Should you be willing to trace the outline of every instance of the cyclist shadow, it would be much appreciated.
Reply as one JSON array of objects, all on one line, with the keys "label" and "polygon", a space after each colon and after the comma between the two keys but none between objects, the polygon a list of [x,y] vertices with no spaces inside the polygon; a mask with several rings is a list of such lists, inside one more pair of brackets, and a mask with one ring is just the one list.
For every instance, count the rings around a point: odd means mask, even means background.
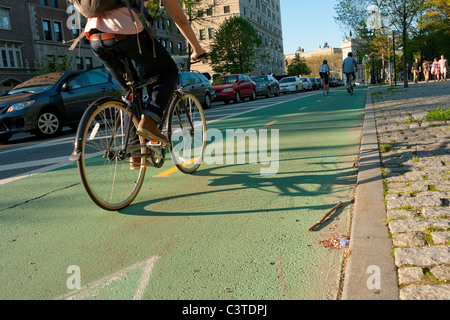
[{"label": "cyclist shadow", "polygon": [[[347,190],[356,184],[356,174],[348,172],[347,168],[342,169],[322,170],[313,172],[307,171],[284,172],[269,176],[262,175],[258,172],[251,172],[239,169],[238,165],[223,165],[225,166],[204,167],[194,174],[200,178],[206,177],[206,187],[208,191],[198,191],[186,192],[182,194],[170,195],[147,201],[137,202],[124,209],[120,210],[121,214],[143,216],[184,216],[207,215],[241,214],[281,212],[293,212],[301,210],[330,210],[335,204],[326,204],[314,205],[310,204],[312,198],[324,196],[326,202],[330,195],[343,190]],[[238,202],[247,203],[249,191],[254,196],[256,200],[271,197],[275,200],[281,197],[286,199],[300,197],[306,198],[303,206],[267,208],[262,210],[257,204],[254,208],[250,206],[237,209],[231,209],[218,203],[218,207],[224,209],[209,211],[203,210],[197,211],[203,206],[199,202],[195,212],[182,210],[174,211],[172,209],[179,207],[179,200],[199,197],[199,201],[206,196],[210,198],[217,195],[219,200],[224,194],[229,200],[229,194]],[[157,208],[162,204],[166,204],[174,200],[174,204],[170,212],[150,211]],[[351,201],[342,201],[344,209]],[[343,210],[339,209],[333,216],[339,215]],[[246,193],[244,196],[236,195],[241,191]],[[236,170],[229,171],[231,167]],[[260,193],[255,196],[255,191]]]}]

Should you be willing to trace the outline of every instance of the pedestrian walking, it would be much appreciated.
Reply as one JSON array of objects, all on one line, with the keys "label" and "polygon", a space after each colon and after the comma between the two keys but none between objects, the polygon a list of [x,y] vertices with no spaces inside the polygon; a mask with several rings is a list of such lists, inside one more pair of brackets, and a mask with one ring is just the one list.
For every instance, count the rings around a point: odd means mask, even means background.
[{"label": "pedestrian walking", "polygon": [[441,55],[441,59],[439,60],[440,72],[440,76],[442,80],[442,81],[446,81],[448,66],[449,68],[447,59],[444,58],[444,55]]},{"label": "pedestrian walking", "polygon": [[430,65],[427,60],[424,60],[423,64],[422,68],[423,66],[423,71],[426,83],[427,82],[429,82],[430,74]]},{"label": "pedestrian walking", "polygon": [[435,57],[432,66],[432,72],[433,78],[435,82],[439,80],[440,72],[440,65],[438,61],[437,57]]},{"label": "pedestrian walking", "polygon": [[412,65],[411,73],[413,73],[414,77],[414,83],[418,83],[419,79],[419,76],[421,71],[421,67],[419,63],[419,59],[416,58]]}]

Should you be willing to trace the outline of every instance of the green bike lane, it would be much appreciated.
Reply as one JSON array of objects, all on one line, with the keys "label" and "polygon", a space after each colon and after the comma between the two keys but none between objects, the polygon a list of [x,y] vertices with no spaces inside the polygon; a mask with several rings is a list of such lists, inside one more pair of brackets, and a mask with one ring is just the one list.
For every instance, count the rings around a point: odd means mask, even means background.
[{"label": "green bike lane", "polygon": [[[185,175],[177,171],[165,177],[155,177],[173,166],[168,155],[162,169],[148,168],[143,188],[133,204],[119,212],[106,212],[95,206],[88,198],[81,184],[75,164],[0,186],[0,299],[101,299],[276,300],[337,299],[344,251],[327,249],[317,241],[349,234],[351,217],[351,201],[356,180],[356,172],[352,165],[358,157],[366,92],[366,87],[358,87],[352,98],[342,89],[333,91],[329,98],[318,94],[281,103],[212,123],[207,127],[221,130],[224,140],[226,129],[261,130],[279,129],[279,157],[277,174],[261,176],[261,169],[270,166],[266,163],[248,164],[249,154],[244,164],[224,162],[202,165],[194,175]],[[307,230],[340,201],[345,205],[329,221],[312,232]],[[73,288],[77,275],[81,289]]]}]

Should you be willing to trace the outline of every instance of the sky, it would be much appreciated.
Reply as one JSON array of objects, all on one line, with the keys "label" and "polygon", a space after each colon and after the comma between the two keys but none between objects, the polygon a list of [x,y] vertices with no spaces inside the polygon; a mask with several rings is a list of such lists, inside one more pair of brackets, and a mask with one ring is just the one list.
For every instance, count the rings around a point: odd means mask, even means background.
[{"label": "sky", "polygon": [[299,46],[306,51],[312,51],[317,49],[318,45],[322,46],[326,41],[330,47],[341,47],[341,40],[343,40],[344,32],[341,28],[334,20],[335,12],[334,8],[338,0],[280,0],[283,38],[284,54],[294,54]]}]

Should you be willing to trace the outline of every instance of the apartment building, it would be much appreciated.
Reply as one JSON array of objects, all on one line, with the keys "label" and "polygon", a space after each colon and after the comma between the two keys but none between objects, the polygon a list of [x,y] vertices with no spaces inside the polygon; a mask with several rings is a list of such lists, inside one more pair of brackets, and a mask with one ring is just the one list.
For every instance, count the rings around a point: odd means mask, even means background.
[{"label": "apartment building", "polygon": [[[196,8],[197,11],[196,16],[201,16],[201,19],[193,19],[192,24],[193,28],[203,47],[208,51],[211,45],[214,41],[214,33],[226,19],[235,16],[240,16],[250,22],[262,40],[263,44],[263,48],[257,62],[257,66],[251,75],[272,74],[284,74],[284,60],[281,18],[280,0],[200,0]],[[201,72],[208,72],[214,74],[210,65],[207,61],[202,64],[195,65],[195,69]]]},{"label": "apartment building", "polygon": [[[39,65],[48,58],[61,59],[68,57],[72,62],[72,69],[87,69],[102,65],[90,49],[89,42],[85,39],[72,51],[68,50],[72,40],[77,37],[86,20],[78,12],[74,11],[72,6],[68,6],[66,0],[0,0],[0,94],[4,93],[14,86],[32,77],[38,72]],[[153,30],[156,36],[169,52],[176,54],[182,54],[186,52],[186,43],[184,38],[170,20],[162,18],[155,23]]]}]

